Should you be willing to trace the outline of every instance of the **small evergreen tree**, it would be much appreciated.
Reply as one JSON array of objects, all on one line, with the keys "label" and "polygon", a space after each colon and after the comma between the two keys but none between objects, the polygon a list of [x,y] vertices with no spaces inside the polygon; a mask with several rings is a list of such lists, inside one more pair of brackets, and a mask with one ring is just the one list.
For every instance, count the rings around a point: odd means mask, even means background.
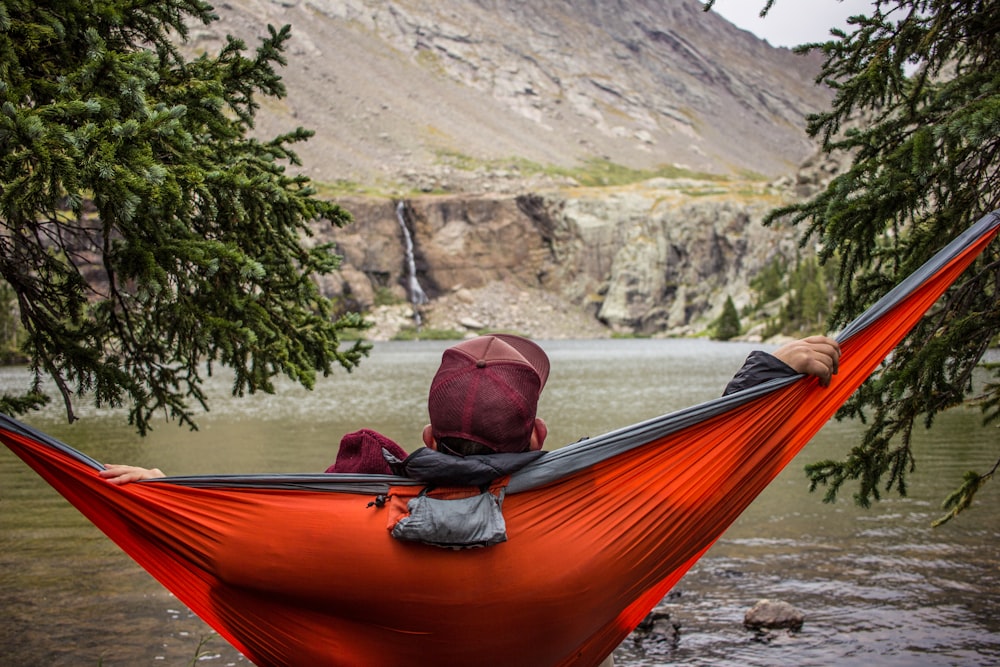
[{"label": "small evergreen tree", "polygon": [[826,319],[831,312],[834,295],[829,292],[824,277],[824,273],[813,255],[807,258],[798,260],[789,278],[790,297],[789,306],[786,310],[787,319],[784,325],[786,331],[807,334],[823,333]]},{"label": "small evergreen tree", "polygon": [[755,307],[759,308],[786,295],[787,286],[784,279],[786,268],[783,258],[777,257],[770,261],[767,265],[750,280],[750,287],[756,291]]},{"label": "small evergreen tree", "polygon": [[289,146],[311,135],[301,128],[266,142],[250,137],[259,96],[281,97],[285,89],[275,71],[290,30],[271,28],[252,56],[244,56],[245,44],[230,38],[219,54],[186,60],[178,49],[191,23],[216,21],[209,5],[198,0],[137,3],[115,0],[44,2],[0,1],[0,275],[14,291],[35,381],[24,397],[3,397],[0,410],[17,413],[45,401],[40,391],[42,376],[51,377],[72,422],[74,396],[87,392],[98,405],[130,404],[129,420],[144,434],[155,412],[193,426],[191,402],[204,406],[203,380],[217,362],[235,370],[234,394],[273,391],[272,378],[282,373],[309,387],[337,363],[350,370],[367,350],[361,343],[341,351],[339,330],[360,324],[357,315],[336,316],[331,302],[321,296],[313,277],[336,270],[339,261],[328,246],[308,242],[314,222],[345,224],[349,218],[341,208],[316,198],[307,178],[287,174],[284,165],[299,162]]},{"label": "small evergreen tree", "polygon": [[[1000,207],[1000,24],[994,0],[875,0],[869,13],[850,18],[850,31],[833,30],[829,42],[800,46],[800,50],[820,49],[826,57],[819,80],[833,87],[836,96],[829,110],[809,118],[808,133],[821,139],[825,152],[843,151],[854,158],[850,168],[810,201],[777,210],[768,219],[789,217],[821,241],[824,259],[840,254],[839,299],[831,324],[846,322],[886,292],[977,219]],[[938,413],[961,403],[977,390],[972,374],[1000,330],[1000,247],[993,243],[903,342],[879,374],[862,386],[840,414],[871,417],[865,439],[842,461],[823,461],[807,468],[814,485],[827,485],[830,500],[848,480],[859,483],[855,498],[862,506],[879,497],[882,489],[906,493],[908,473],[915,464],[910,440],[916,423],[931,424]],[[1000,466],[1000,458],[984,473],[969,472],[963,484],[945,504],[950,517],[968,505],[978,489]],[[979,396],[988,423],[1000,420],[1000,382],[992,381]]]},{"label": "small evergreen tree", "polygon": [[729,340],[737,336],[741,333],[741,325],[739,315],[731,296],[727,296],[723,309],[719,317],[714,324],[714,339],[724,341]]},{"label": "small evergreen tree", "polygon": [[15,363],[24,360],[19,352],[23,342],[17,314],[15,295],[9,285],[0,279],[0,363]]},{"label": "small evergreen tree", "polygon": [[830,259],[825,266],[820,266],[815,256],[810,255],[805,258],[799,258],[790,266],[781,258],[777,258],[768,263],[751,281],[751,287],[758,293],[754,303],[745,314],[754,315],[765,306],[781,298],[783,302],[779,317],[768,324],[765,337],[778,334],[797,336],[824,333],[827,316],[832,312],[836,296],[831,286],[829,270],[836,265],[835,257]]}]

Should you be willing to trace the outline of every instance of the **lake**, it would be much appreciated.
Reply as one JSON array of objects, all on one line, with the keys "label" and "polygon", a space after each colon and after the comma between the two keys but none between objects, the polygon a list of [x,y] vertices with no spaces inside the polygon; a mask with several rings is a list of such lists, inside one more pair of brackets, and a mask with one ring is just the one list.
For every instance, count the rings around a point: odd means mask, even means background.
[{"label": "lake", "polygon": [[[858,440],[862,429],[857,424],[831,422],[745,512],[659,606],[680,627],[676,636],[630,637],[616,651],[617,666],[690,665],[758,666],[787,665],[1000,665],[1000,480],[986,486],[972,510],[936,530],[929,525],[941,514],[939,503],[969,468],[985,472],[996,460],[997,429],[982,426],[978,410],[962,409],[938,418],[932,431],[917,433],[917,464],[907,499],[890,492],[868,511],[853,506],[849,488],[835,504],[822,504],[820,493],[810,493],[802,466],[817,459],[842,457]],[[136,565],[8,450],[0,447],[0,662],[20,666],[244,665],[248,662]],[[364,427],[377,429],[412,451],[426,418],[426,391],[446,342],[380,342],[358,370],[321,380],[313,392],[283,382],[277,395],[231,399],[226,374],[211,379],[211,412],[199,416],[197,433],[164,422],[142,440],[125,423],[124,412],[79,405],[80,422],[68,426],[58,404],[24,420],[100,460],[159,467],[169,474],[323,471],[334,459],[341,434]],[[552,359],[552,373],[538,412],[550,426],[549,449],[716,397],[751,348],[749,344],[685,340],[540,341]],[[743,613],[761,598],[783,599],[806,613],[803,629],[759,635],[743,628]],[[24,368],[0,368],[0,390],[23,389],[28,374]]]}]

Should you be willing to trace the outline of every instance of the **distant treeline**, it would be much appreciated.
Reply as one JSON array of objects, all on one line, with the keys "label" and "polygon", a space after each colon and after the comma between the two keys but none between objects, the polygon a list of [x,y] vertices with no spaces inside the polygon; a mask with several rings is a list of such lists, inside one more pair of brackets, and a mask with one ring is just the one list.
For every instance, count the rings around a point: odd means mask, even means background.
[{"label": "distant treeline", "polygon": [[20,324],[15,292],[6,281],[0,281],[0,364],[7,365],[26,362],[27,358],[23,351],[22,346],[26,334]]},{"label": "distant treeline", "polygon": [[761,336],[765,339],[778,335],[803,336],[827,332],[828,319],[833,310],[836,299],[837,262],[831,260],[822,266],[816,256],[798,257],[792,264],[781,258],[776,258],[751,280],[750,286],[756,293],[756,300],[744,307],[742,314],[737,310],[731,298],[727,297],[721,314],[712,327],[713,339],[728,340],[746,332],[743,322],[765,322]]},{"label": "distant treeline", "polygon": [[836,279],[838,267],[833,260],[822,266],[816,256],[797,259],[791,266],[780,260],[771,261],[751,282],[751,286],[757,293],[756,302],[748,307],[747,315],[764,310],[766,306],[777,302],[782,304],[778,313],[768,318],[764,339],[778,334],[799,335],[826,333],[827,321],[836,300]]}]

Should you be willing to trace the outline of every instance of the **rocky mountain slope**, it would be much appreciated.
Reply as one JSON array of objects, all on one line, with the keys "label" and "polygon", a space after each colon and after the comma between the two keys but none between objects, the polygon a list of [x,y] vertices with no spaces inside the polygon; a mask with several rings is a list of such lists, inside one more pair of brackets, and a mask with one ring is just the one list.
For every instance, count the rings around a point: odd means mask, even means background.
[{"label": "rocky mountain slope", "polygon": [[263,108],[257,130],[269,137],[299,125],[315,130],[316,136],[299,150],[310,175],[320,182],[347,180],[367,185],[399,183],[452,190],[489,190],[495,171],[526,160],[545,166],[572,167],[598,158],[641,170],[672,164],[689,170],[728,174],[752,172],[772,177],[789,172],[814,149],[803,132],[805,115],[824,106],[830,92],[813,84],[819,61],[768,45],[714,13],[703,13],[700,0],[583,0],[471,0],[228,0],[216,6],[220,21],[192,30],[191,48],[215,52],[227,33],[241,37],[252,47],[270,24],[293,26],[287,67],[281,72],[288,88],[288,98]]},{"label": "rocky mountain slope", "polygon": [[[751,277],[772,259],[792,259],[799,250],[795,230],[762,227],[768,209],[826,175],[796,176],[797,166],[816,151],[804,132],[806,115],[826,107],[831,92],[814,84],[819,60],[773,47],[701,8],[701,0],[532,0],[228,0],[216,7],[220,21],[193,30],[189,48],[216,51],[227,33],[244,38],[252,48],[269,24],[293,26],[284,78],[289,96],[261,109],[257,131],[268,138],[299,125],[315,130],[316,137],[298,149],[307,173],[320,184],[351,182],[357,195],[337,196],[356,221],[343,231],[317,225],[317,239],[333,241],[344,258],[343,271],[327,280],[324,291],[373,317],[372,338],[390,338],[419,321],[423,327],[464,331],[507,329],[543,338],[600,336],[620,332],[648,335],[686,335],[702,332],[730,296],[739,307],[751,301]],[[577,178],[596,162],[671,175],[628,186],[580,188]],[[759,176],[779,180],[789,187],[771,188]]]}]

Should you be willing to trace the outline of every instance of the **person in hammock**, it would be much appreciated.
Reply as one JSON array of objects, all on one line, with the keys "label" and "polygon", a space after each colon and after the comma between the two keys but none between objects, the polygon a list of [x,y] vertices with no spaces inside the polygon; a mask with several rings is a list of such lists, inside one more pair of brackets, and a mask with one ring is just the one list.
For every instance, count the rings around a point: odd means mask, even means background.
[{"label": "person in hammock", "polygon": [[[490,334],[466,340],[445,350],[429,391],[428,406],[430,421],[421,434],[425,446],[410,454],[386,436],[367,428],[343,436],[335,462],[325,472],[363,474],[398,474],[436,483],[479,485],[515,471],[541,456],[547,430],[544,420],[536,415],[537,403],[549,373],[549,359],[540,346],[524,337],[507,334]],[[837,341],[825,336],[813,336],[785,343],[773,352],[753,351],[724,390],[724,396],[772,379],[800,374],[818,377],[821,386],[828,386],[838,367],[840,351]],[[111,463],[99,474],[111,483],[120,484],[166,476],[159,470]]]}]

